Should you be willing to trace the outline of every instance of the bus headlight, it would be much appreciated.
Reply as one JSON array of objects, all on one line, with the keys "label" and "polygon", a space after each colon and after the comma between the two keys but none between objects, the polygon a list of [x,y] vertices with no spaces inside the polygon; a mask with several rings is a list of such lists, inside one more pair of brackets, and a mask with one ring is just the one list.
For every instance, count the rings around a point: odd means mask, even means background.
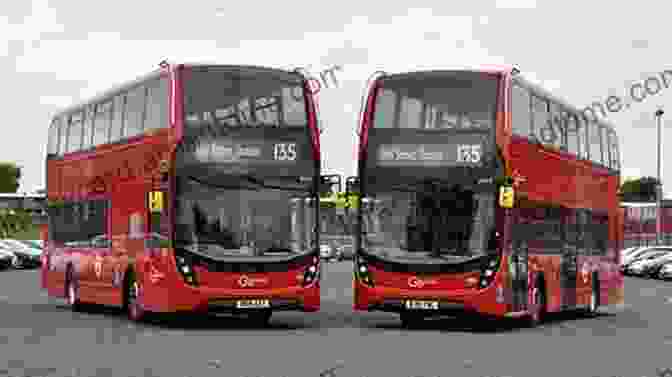
[{"label": "bus headlight", "polygon": [[192,257],[185,253],[181,253],[176,250],[176,253],[175,257],[177,269],[183,278],[186,283],[192,286],[198,286],[198,284],[195,272],[193,268],[193,264]]},{"label": "bus headlight", "polygon": [[368,266],[361,257],[357,257],[355,264],[355,278],[362,282],[366,285],[372,287],[374,286],[373,275]]},{"label": "bus headlight", "polygon": [[479,281],[479,288],[483,289],[487,287],[491,284],[494,279],[499,268],[500,262],[501,260],[499,255],[492,255],[487,258],[481,269],[481,275]]}]

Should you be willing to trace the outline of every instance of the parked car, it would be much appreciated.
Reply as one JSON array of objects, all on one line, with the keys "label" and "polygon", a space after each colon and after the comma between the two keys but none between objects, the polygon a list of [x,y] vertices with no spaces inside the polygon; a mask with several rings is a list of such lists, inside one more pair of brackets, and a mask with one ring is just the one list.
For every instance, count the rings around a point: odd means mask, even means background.
[{"label": "parked car", "polygon": [[672,252],[657,256],[653,256],[649,258],[645,258],[635,262],[630,265],[629,268],[632,274],[638,276],[646,277],[650,277],[653,272],[657,273],[658,267],[667,260],[672,260]]},{"label": "parked car", "polygon": [[648,253],[645,253],[640,257],[624,266],[624,273],[629,275],[633,275],[640,276],[645,273],[648,264],[657,259],[664,256],[669,255],[672,251],[672,249],[655,249]]},{"label": "parked car", "polygon": [[42,250],[27,246],[19,241],[10,239],[0,240],[0,246],[14,254],[12,265],[15,268],[35,268],[41,266],[41,258]]},{"label": "parked car", "polygon": [[0,250],[0,269],[7,269],[11,267],[14,258],[14,254],[9,251],[1,249]]},{"label": "parked car", "polygon": [[672,252],[668,254],[652,260],[647,261],[644,265],[644,271],[642,271],[640,276],[651,278],[657,278],[659,274],[660,269],[667,263],[672,261]]},{"label": "parked car", "polygon": [[38,249],[43,250],[43,241],[41,240],[20,240],[18,241],[30,247]]},{"label": "parked car", "polygon": [[621,265],[623,267],[633,262],[634,261],[639,259],[647,254],[652,252],[656,250],[666,249],[670,250],[670,247],[662,246],[649,246],[647,247],[641,247],[634,250],[629,253],[622,258]]},{"label": "parked car", "polygon": [[672,279],[672,261],[668,261],[663,264],[662,265],[658,272],[657,278],[664,280]]}]

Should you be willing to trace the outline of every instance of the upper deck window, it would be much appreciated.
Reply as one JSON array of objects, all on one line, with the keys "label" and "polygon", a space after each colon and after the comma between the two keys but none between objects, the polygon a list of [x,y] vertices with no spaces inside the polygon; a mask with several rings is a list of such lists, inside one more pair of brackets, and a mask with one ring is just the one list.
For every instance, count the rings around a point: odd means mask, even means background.
[{"label": "upper deck window", "polygon": [[83,114],[81,111],[80,111],[71,114],[69,118],[68,137],[68,144],[67,153],[75,152],[81,149],[82,141]]},{"label": "upper deck window", "polygon": [[195,67],[186,71],[184,77],[185,109],[185,127],[187,131],[209,126],[216,127],[226,126],[241,127],[307,127],[307,117],[301,76],[293,74],[251,68]]},{"label": "upper deck window", "polygon": [[382,80],[382,84],[376,100],[374,119],[374,128],[402,128],[436,130],[459,129],[485,130],[494,128],[497,93],[497,81],[495,77],[473,72],[421,72],[394,76]]}]

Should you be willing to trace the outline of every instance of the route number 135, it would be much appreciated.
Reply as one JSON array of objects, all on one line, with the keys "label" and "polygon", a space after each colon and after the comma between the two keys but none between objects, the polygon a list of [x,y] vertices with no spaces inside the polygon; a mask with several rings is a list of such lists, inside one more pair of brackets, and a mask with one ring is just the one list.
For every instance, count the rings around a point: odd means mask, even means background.
[{"label": "route number 135", "polygon": [[457,162],[476,163],[480,162],[481,158],[481,145],[476,144],[474,145],[457,145]]},{"label": "route number 135", "polygon": [[297,156],[296,149],[296,143],[278,143],[274,145],[273,158],[277,161],[295,161]]}]

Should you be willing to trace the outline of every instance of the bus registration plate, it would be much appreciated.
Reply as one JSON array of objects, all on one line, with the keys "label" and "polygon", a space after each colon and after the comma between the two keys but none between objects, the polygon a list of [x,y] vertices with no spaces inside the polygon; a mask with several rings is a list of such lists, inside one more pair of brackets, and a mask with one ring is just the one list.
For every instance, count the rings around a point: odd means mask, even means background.
[{"label": "bus registration plate", "polygon": [[263,308],[269,308],[270,306],[270,301],[267,299],[247,299],[243,300],[240,300],[236,301],[236,308],[240,309]]},{"label": "bus registration plate", "polygon": [[438,301],[428,301],[410,300],[406,300],[405,305],[406,309],[417,310],[437,310],[439,309],[439,305]]}]

